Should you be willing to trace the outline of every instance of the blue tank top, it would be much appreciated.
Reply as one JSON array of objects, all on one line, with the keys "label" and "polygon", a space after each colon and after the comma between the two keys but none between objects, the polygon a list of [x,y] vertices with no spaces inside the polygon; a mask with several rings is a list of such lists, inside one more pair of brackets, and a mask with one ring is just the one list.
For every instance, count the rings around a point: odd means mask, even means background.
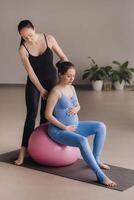
[{"label": "blue tank top", "polygon": [[[77,127],[78,123],[79,119],[78,120],[78,115],[76,114],[68,114],[69,110],[75,106],[78,102],[78,100],[76,94],[72,94],[74,95],[70,98],[69,98],[65,95],[62,93],[61,92],[61,96],[55,106],[53,113],[54,117],[59,121],[65,125],[76,125]],[[54,125],[50,123],[49,126],[49,128],[55,127]]]}]

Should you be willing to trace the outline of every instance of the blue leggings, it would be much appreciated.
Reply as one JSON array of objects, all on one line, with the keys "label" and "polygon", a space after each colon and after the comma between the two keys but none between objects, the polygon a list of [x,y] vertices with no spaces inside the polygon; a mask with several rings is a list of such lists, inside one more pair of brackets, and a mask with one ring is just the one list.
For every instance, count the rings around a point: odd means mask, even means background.
[{"label": "blue leggings", "polygon": [[[71,132],[64,130],[59,129],[55,127],[56,130],[54,132],[54,126],[53,128],[49,127],[48,132],[49,136],[54,140],[59,143],[62,144],[75,147],[79,147],[81,154],[83,158],[91,169],[95,172],[96,175],[98,180],[101,182],[103,182],[106,177],[106,176],[99,166],[100,161],[99,159],[104,143],[106,135],[106,128],[104,123],[95,121],[81,121],[78,123],[77,130],[76,128],[75,132]],[[94,135],[93,148],[93,152],[92,152],[87,139],[86,137],[92,135]]]}]

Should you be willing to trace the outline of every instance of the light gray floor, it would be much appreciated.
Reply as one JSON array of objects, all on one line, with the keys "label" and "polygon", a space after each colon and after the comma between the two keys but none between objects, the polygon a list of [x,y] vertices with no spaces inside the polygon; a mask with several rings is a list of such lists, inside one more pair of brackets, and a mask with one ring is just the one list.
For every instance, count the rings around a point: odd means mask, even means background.
[{"label": "light gray floor", "polygon": [[[97,92],[85,90],[78,90],[78,95],[81,106],[81,110],[79,114],[80,120],[100,120],[107,124],[107,138],[102,155],[102,160],[110,164],[124,167],[134,169],[134,159],[133,155],[134,151],[134,91],[126,90],[123,92],[114,91],[110,92]],[[110,200],[125,200],[134,197],[134,187],[131,188],[123,192],[119,192],[101,187],[56,176],[45,173],[11,165],[3,163],[0,163],[0,199],[7,200],[38,200],[50,199],[61,200],[88,200],[90,199],[95,200],[99,199]],[[0,86],[0,153],[7,152],[19,148],[21,141],[23,124],[25,117],[24,88],[21,86]],[[92,144],[92,139],[89,139],[89,143]],[[38,122],[39,116],[37,119],[37,124]]]}]

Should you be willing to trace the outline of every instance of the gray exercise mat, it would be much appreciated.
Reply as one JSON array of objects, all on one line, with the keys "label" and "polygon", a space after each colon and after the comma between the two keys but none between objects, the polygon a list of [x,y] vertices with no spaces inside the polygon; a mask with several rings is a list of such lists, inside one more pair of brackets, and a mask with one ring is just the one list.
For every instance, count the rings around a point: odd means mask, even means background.
[{"label": "gray exercise mat", "polygon": [[[106,187],[101,184],[100,184],[96,181],[96,177],[94,173],[92,171],[82,159],[78,159],[74,164],[68,166],[62,167],[54,167],[44,166],[40,165],[35,162],[29,157],[27,156],[25,160],[25,163],[21,166],[28,168],[52,174],[79,181],[85,182],[89,184],[92,184],[104,187]],[[113,188],[109,188],[112,189],[120,191],[123,191],[133,186],[134,184],[134,170],[120,167],[109,165],[112,168],[109,170],[105,170],[106,175],[116,182],[117,183],[117,187]],[[13,164],[14,160],[16,160],[16,159],[18,155],[18,150],[17,150],[3,154],[0,155],[0,161],[8,163]]]}]

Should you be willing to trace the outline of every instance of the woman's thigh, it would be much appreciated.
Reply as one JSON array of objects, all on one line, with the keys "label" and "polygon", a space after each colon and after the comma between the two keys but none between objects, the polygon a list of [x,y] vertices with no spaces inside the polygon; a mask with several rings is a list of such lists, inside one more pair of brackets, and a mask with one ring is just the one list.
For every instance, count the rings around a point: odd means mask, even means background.
[{"label": "woman's thigh", "polygon": [[94,135],[102,126],[106,126],[101,122],[97,121],[80,121],[76,130],[77,135],[78,134],[86,137],[87,136]]},{"label": "woman's thigh", "polygon": [[55,132],[53,131],[49,132],[49,136],[54,140],[59,143],[62,144],[70,146],[75,146],[73,147],[79,146],[80,142],[81,139],[82,141],[83,136],[76,134],[78,133],[72,132],[61,130],[60,130]]}]

